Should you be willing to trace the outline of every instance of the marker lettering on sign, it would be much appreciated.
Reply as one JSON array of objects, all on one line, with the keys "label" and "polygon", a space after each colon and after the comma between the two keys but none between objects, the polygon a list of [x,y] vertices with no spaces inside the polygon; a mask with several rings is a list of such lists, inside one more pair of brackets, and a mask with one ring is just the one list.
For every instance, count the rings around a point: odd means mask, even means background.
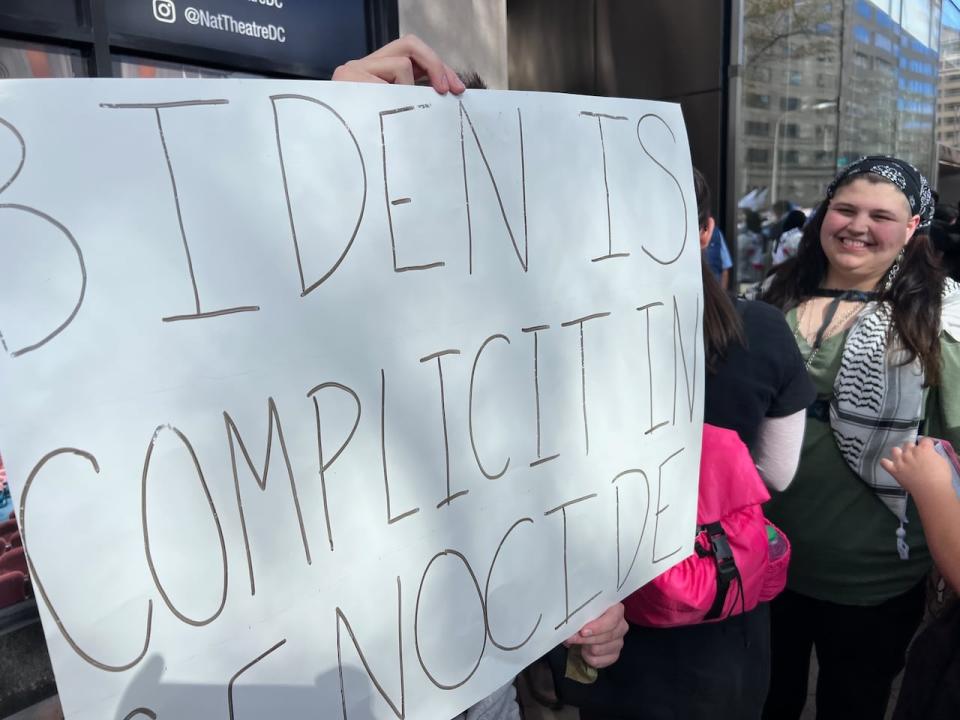
[{"label": "marker lettering on sign", "polygon": [[637,125],[637,136],[643,152],[672,180],[679,193],[683,209],[683,235],[680,247],[675,256],[669,259],[663,259],[656,256],[645,246],[641,248],[651,259],[662,265],[674,264],[682,255],[685,248],[688,234],[687,205],[686,199],[681,186],[674,174],[656,158],[649,151],[643,141],[641,129],[645,121],[657,120],[667,129],[676,144],[676,137],[668,124],[659,115],[648,113],[640,118]]},{"label": "marker lettering on sign", "polygon": [[595,262],[616,258],[629,257],[629,252],[613,253],[611,211],[610,206],[610,193],[607,166],[607,156],[605,148],[603,129],[603,120],[627,121],[628,117],[595,112],[581,111],[580,116],[592,117],[596,118],[599,133],[603,166],[603,174],[605,193],[608,239],[608,246],[606,254],[590,259]]},{"label": "marker lettering on sign", "polygon": [[397,626],[398,648],[398,662],[400,682],[399,697],[399,708],[379,681],[371,668],[348,619],[342,609],[338,606],[335,611],[336,619],[336,632],[337,658],[340,686],[343,720],[348,720],[346,697],[343,675],[343,669],[341,635],[341,623],[345,628],[367,674],[377,691],[390,708],[396,717],[401,720],[405,717],[404,673],[402,627],[401,581],[399,575],[396,579],[397,589]]},{"label": "marker lettering on sign", "polygon": [[[423,264],[398,266],[396,238],[393,222],[393,206],[412,202],[412,198],[401,198],[396,204],[391,200],[389,191],[388,176],[387,149],[385,134],[384,118],[401,113],[417,110],[413,105],[383,111],[379,112],[383,170],[384,192],[392,253],[394,273],[423,270],[446,266],[444,261],[435,261]],[[428,106],[417,106],[423,108]]]},{"label": "marker lettering on sign", "polygon": [[665,420],[658,423],[654,422],[654,392],[653,369],[651,337],[651,330],[650,309],[656,307],[662,307],[664,302],[656,302],[649,303],[637,308],[637,310],[645,314],[646,336],[646,348],[648,375],[649,407],[649,426],[644,434],[649,435],[657,430],[670,424],[670,421]]},{"label": "marker lettering on sign", "polygon": [[414,508],[401,513],[396,516],[392,515],[390,490],[387,465],[385,423],[386,411],[386,386],[385,373],[382,368],[380,371],[381,379],[381,402],[380,425],[381,456],[386,498],[387,524],[392,524],[412,515],[419,512],[419,508]]},{"label": "marker lettering on sign", "polygon": [[502,334],[494,334],[485,339],[476,353],[471,373],[470,380],[468,411],[468,431],[475,460],[482,474],[488,479],[497,479],[503,476],[509,466],[510,460],[509,455],[506,459],[503,466],[499,472],[490,473],[485,468],[480,458],[476,444],[473,421],[474,384],[478,364],[481,355],[489,344],[495,340],[502,340],[510,344],[509,338]]},{"label": "marker lettering on sign", "polygon": [[282,455],[290,484],[292,497],[307,564],[313,564],[300,505],[296,483],[279,416],[275,401],[271,396],[268,400],[268,421],[266,447],[263,472],[258,472],[236,425],[229,413],[222,412],[226,429],[236,496],[250,580],[251,595],[256,595],[255,580],[251,550],[246,523],[246,517],[240,488],[235,443],[235,439],[249,468],[261,492],[266,490],[275,427]]},{"label": "marker lettering on sign", "polygon": [[541,404],[539,370],[539,332],[549,329],[550,325],[544,324],[521,328],[522,333],[533,333],[533,357],[534,361],[533,368],[536,421],[536,460],[530,462],[528,467],[535,467],[559,458],[559,452],[545,457],[542,455],[541,434]]},{"label": "marker lettering on sign", "polygon": [[27,517],[28,496],[34,481],[40,472],[50,460],[61,455],[72,455],[85,459],[99,475],[100,469],[97,460],[91,453],[76,448],[64,447],[50,452],[43,456],[29,473],[21,494],[19,516],[21,532],[21,540],[29,570],[40,596],[65,640],[74,652],[90,665],[109,672],[123,672],[137,665],[145,656],[150,644],[152,628],[153,604],[152,599],[147,600],[146,626],[143,647],[132,660],[119,665],[104,663],[94,658],[80,647],[69,633],[56,610],[46,590],[41,577],[33,561],[33,555],[28,551]]},{"label": "marker lettering on sign", "polygon": [[465,202],[467,211],[469,274],[473,273],[473,239],[472,222],[466,166],[464,119],[466,120],[490,180],[498,202],[501,216],[518,260],[524,272],[528,272],[529,258],[527,212],[525,185],[525,163],[523,143],[523,131],[521,110],[517,109],[520,149],[520,163],[523,215],[524,247],[521,251],[506,213],[500,191],[473,123],[462,102],[458,100],[460,119],[460,138],[463,173]]},{"label": "marker lettering on sign", "polygon": [[[447,549],[433,556],[424,569],[418,590],[414,616],[414,632],[415,646],[420,666],[427,677],[436,687],[446,690],[455,689],[465,684],[475,673],[479,666],[485,651],[488,637],[488,626],[486,609],[483,595],[476,575],[466,557],[456,550]],[[472,668],[464,678],[451,683],[446,683],[439,680],[427,667],[423,657],[420,645],[420,606],[427,575],[434,564],[439,558],[451,556],[459,560],[466,570],[475,588],[481,608],[483,623],[483,641],[480,652]]]},{"label": "marker lettering on sign", "polygon": [[658,467],[657,494],[657,508],[654,515],[655,521],[652,552],[652,560],[653,564],[657,564],[671,557],[680,551],[682,548],[678,547],[672,551],[660,557],[657,556],[657,541],[659,529],[659,523],[661,514],[667,510],[670,506],[661,504],[662,494],[663,468],[673,459],[682,453],[685,448],[681,448],[668,456]]},{"label": "marker lettering on sign", "polygon": [[598,591],[571,611],[570,606],[569,577],[568,569],[567,516],[567,508],[574,505],[596,497],[596,492],[566,502],[545,512],[544,516],[548,516],[560,510],[562,517],[563,539],[563,564],[564,586],[564,600],[565,614],[564,619],[555,626],[555,630],[568,623],[571,618],[593,600],[600,595],[602,591]]},{"label": "marker lettering on sign", "polygon": [[154,111],[159,136],[171,185],[178,223],[194,297],[195,312],[191,313],[162,317],[164,322],[210,318],[229,314],[259,311],[259,306],[251,305],[231,307],[207,311],[202,309],[197,279],[183,218],[177,183],[162,122],[161,109],[168,109],[201,106],[229,105],[229,100],[221,99],[153,103],[101,103],[99,107],[107,109],[149,109]]},{"label": "marker lettering on sign", "polygon": [[489,597],[490,585],[496,563],[504,544],[513,531],[521,524],[534,522],[532,518],[526,517],[520,519],[513,523],[503,536],[499,544],[492,560],[488,571],[484,590],[483,603],[487,620],[487,634],[492,644],[499,649],[506,651],[512,651],[520,649],[528,643],[540,625],[542,618],[542,613],[538,615],[536,622],[524,640],[517,644],[513,645],[502,644],[495,639],[489,617]]},{"label": "marker lettering on sign", "polygon": [[[80,273],[80,287],[77,301],[65,320],[40,340],[10,352],[6,342],[0,332],[0,346],[14,358],[35,350],[44,345],[62,332],[74,320],[84,300],[87,283],[87,274],[83,253],[76,239],[64,225],[46,213],[25,205],[13,203],[0,203],[0,210],[10,210],[18,212],[25,212],[41,219],[58,229],[66,238],[77,256]],[[10,177],[0,188],[1,194],[17,179],[25,164],[26,154],[26,144],[22,135],[14,125],[0,116],[0,124],[12,133],[20,146],[20,159],[16,168]]]},{"label": "marker lettering on sign", "polygon": [[[616,501],[616,538],[617,560],[617,591],[622,588],[631,572],[637,559],[649,517],[650,501],[650,487],[649,480],[645,472],[640,469],[628,469],[616,475],[611,482],[615,485]],[[646,502],[644,506],[643,524],[638,538],[633,556],[626,570],[621,577],[620,522],[620,487],[616,484],[624,477],[636,474],[642,476],[646,493]],[[631,505],[631,515],[635,514],[636,505]]]},{"label": "marker lettering on sign", "polygon": [[[306,395],[313,400],[317,432],[317,438],[322,498],[326,528],[330,550],[334,551],[334,544],[330,517],[325,473],[338,458],[353,438],[359,424],[361,413],[361,402],[356,392],[347,386],[336,382],[326,382],[312,388]],[[353,425],[348,435],[329,461],[325,461],[323,447],[319,404],[317,396],[319,392],[326,389],[338,389],[350,395],[356,404],[356,414]]]},{"label": "marker lettering on sign", "polygon": [[[340,114],[329,105],[313,97],[295,94],[278,94],[270,96],[272,106],[278,156],[280,164],[284,194],[301,287],[301,297],[306,296],[327,280],[341,265],[354,243],[364,215],[368,186],[367,176],[364,158],[358,142],[352,130]],[[284,160],[281,138],[279,116],[277,104],[281,100],[299,100],[316,104],[331,113],[343,126],[357,152],[363,179],[363,193],[357,220],[349,240],[336,261],[320,278],[307,285],[301,255],[300,243],[294,219],[286,168]]]},{"label": "marker lettering on sign", "polygon": [[138,715],[142,715],[149,718],[152,720],[157,720],[157,713],[146,707],[140,707],[133,710],[126,715],[122,720],[131,720]]},{"label": "marker lettering on sign", "polygon": [[263,660],[286,643],[286,639],[283,639],[277,643],[241,668],[232,676],[228,684],[228,712],[229,720],[235,720],[234,703],[234,685],[241,675],[245,673],[249,669]]},{"label": "marker lettering on sign", "polygon": [[700,317],[699,302],[699,296],[696,297],[696,303],[693,326],[689,346],[693,349],[694,357],[692,371],[688,373],[687,361],[683,341],[679,310],[676,295],[673,299],[674,319],[673,331],[674,337],[674,370],[673,417],[672,424],[676,424],[677,389],[679,384],[678,375],[678,359],[683,365],[683,376],[687,393],[689,419],[692,423],[695,404],[698,348],[702,346],[698,330]]},{"label": "marker lettering on sign", "polygon": [[575,325],[579,326],[579,343],[581,366],[581,389],[582,411],[585,446],[585,454],[589,456],[589,432],[587,407],[586,374],[585,350],[583,324],[592,320],[609,316],[610,312],[596,313],[569,321],[561,323],[561,327],[567,327]]},{"label": "marker lettering on sign", "polygon": [[[143,539],[148,566],[155,585],[168,609],[180,620],[189,625],[198,627],[208,625],[220,615],[225,605],[228,586],[228,567],[224,537],[219,517],[193,446],[184,433],[177,428],[169,425],[160,425],[155,429],[147,450],[144,462],[141,485],[141,515]],[[173,432],[186,449],[195,468],[197,477],[204,493],[218,536],[220,547],[222,570],[221,586],[222,590],[219,606],[209,617],[198,620],[188,617],[174,605],[161,581],[153,559],[148,528],[147,485],[152,455],[159,436],[164,431]]]},{"label": "marker lettering on sign", "polygon": [[430,354],[420,359],[421,364],[436,359],[438,372],[440,397],[441,420],[443,436],[446,490],[446,495],[437,505],[437,509],[449,504],[455,499],[470,493],[465,489],[451,494],[450,467],[450,454],[446,411],[445,392],[441,358],[448,355],[460,355],[460,349],[447,349]]},{"label": "marker lettering on sign", "polygon": [[[200,665],[223,665],[213,688],[213,713],[239,720],[259,693],[270,694],[258,681],[292,668],[293,675],[304,673],[294,664],[308,656],[320,675],[307,689],[316,694],[317,713],[337,703],[333,663],[337,663],[342,720],[373,714],[400,719],[423,715],[449,716],[530,657],[538,647],[570,635],[594,609],[667,567],[690,549],[680,525],[692,518],[690,459],[681,454],[698,433],[693,423],[699,367],[699,297],[692,312],[688,302],[700,293],[686,273],[688,256],[677,265],[684,273],[669,266],[681,240],[673,184],[664,185],[662,172],[690,183],[678,148],[685,144],[678,115],[663,115],[677,126],[676,147],[657,123],[665,121],[649,114],[636,125],[641,147],[652,162],[641,159],[638,168],[620,163],[614,145],[641,113],[630,111],[628,118],[576,108],[613,109],[619,104],[566,107],[567,120],[541,136],[525,138],[521,110],[517,109],[518,137],[513,135],[514,107],[492,96],[457,103],[471,280],[466,284],[403,282],[431,276],[368,273],[342,285],[351,263],[375,255],[358,241],[361,224],[367,237],[390,236],[395,274],[444,266],[443,260],[462,261],[462,227],[454,228],[452,251],[442,248],[445,229],[435,221],[458,224],[460,186],[453,167],[407,152],[446,130],[456,133],[450,100],[434,100],[434,110],[421,104],[377,112],[391,105],[370,105],[377,98],[346,86],[318,90],[279,85],[259,92],[243,85],[228,108],[205,108],[226,100],[104,106],[112,109],[142,109],[139,115],[111,115],[94,106],[88,119],[81,106],[76,114],[92,141],[86,151],[68,153],[46,170],[47,180],[77,175],[74,165],[91,153],[106,157],[105,166],[119,166],[117,153],[138,149],[125,141],[118,144],[99,130],[140,128],[142,158],[133,158],[134,166],[154,170],[160,192],[142,202],[176,209],[181,243],[177,244],[171,211],[160,229],[161,251],[173,258],[173,268],[157,268],[156,285],[182,288],[169,300],[179,304],[161,309],[191,311],[191,315],[155,318],[149,334],[127,343],[136,313],[124,312],[108,243],[83,241],[91,233],[69,220],[85,248],[92,284],[84,306],[120,309],[116,316],[100,318],[92,331],[114,333],[71,343],[89,319],[82,311],[55,349],[64,356],[29,356],[11,368],[11,418],[1,429],[32,463],[51,448],[28,476],[19,506],[25,542],[30,541],[38,557],[28,559],[49,627],[66,703],[71,698],[82,704],[66,712],[131,719],[191,717],[210,705],[164,691],[162,678],[143,670],[147,655],[163,656],[169,676],[188,674]],[[133,534],[142,534],[150,581],[138,556],[112,583],[124,585],[117,601],[135,615],[97,616],[89,591],[69,578],[70,560],[56,560],[57,546],[39,541],[47,523],[36,518],[53,506],[68,504],[73,486],[103,487],[98,461],[109,471],[116,456],[126,468],[129,435],[141,433],[123,417],[159,415],[136,446],[131,493],[114,494],[109,514],[118,518],[116,537],[107,536],[114,523],[95,531],[93,540],[123,542],[125,510],[132,510]],[[260,252],[222,259],[224,272],[260,261],[262,287],[285,295],[266,311],[216,322],[215,330],[166,323],[227,313],[254,312],[257,306],[215,309],[249,297],[211,294],[222,281],[203,265],[201,227],[214,227],[221,208],[196,206],[204,201],[188,192],[195,182],[225,183],[224,187],[260,187],[247,176],[264,168],[282,178],[272,189],[275,235],[258,238]],[[343,146],[339,160],[355,182],[330,190],[343,199],[332,208],[335,236],[310,235],[309,227],[321,227],[317,207],[299,206],[310,175],[299,175],[299,141],[320,137]],[[58,261],[51,282],[65,298],[56,320],[43,325],[27,316],[21,326],[31,343],[59,323],[74,300],[77,274],[66,242],[49,225],[73,242],[86,278],[82,254],[64,227],[27,207],[1,204],[3,228],[14,227],[13,221],[50,234]],[[617,265],[603,262],[640,253],[656,255],[638,311],[646,323],[645,333],[620,333],[614,323],[591,325],[591,354],[585,351],[585,324],[619,312],[633,290],[624,275],[601,287],[581,271],[600,263],[599,270]],[[642,185],[652,177],[664,192],[656,197],[670,206],[667,231],[649,234],[635,248],[621,230],[620,175]],[[184,559],[190,566],[210,569],[193,587],[167,563],[177,539],[172,526],[163,522],[162,485],[169,468],[181,475],[190,496],[183,521],[206,540]],[[556,179],[556,193],[530,194],[547,221],[553,251],[544,274],[529,271],[525,145],[542,166],[530,175],[549,184]],[[600,237],[584,256],[578,248],[577,223],[563,225],[575,201],[576,179],[559,177],[565,169],[575,173],[593,166],[594,216],[584,221],[600,230],[604,222],[597,159],[602,160],[608,246]],[[20,141],[20,152],[0,127],[6,163],[0,168],[0,192],[4,200],[45,180],[25,165],[26,144],[36,164],[34,125],[25,125],[27,144],[11,124],[1,122]],[[256,111],[240,124],[216,124],[223,133],[216,146],[247,149],[218,169],[204,166],[204,157],[189,160],[186,133],[209,131],[212,120],[241,118],[243,108]],[[369,159],[379,123],[387,217],[364,211],[369,188],[364,153]],[[97,193],[111,197],[108,169],[102,173],[106,185],[83,189],[80,196],[49,186],[66,205],[53,211],[95,223]],[[548,466],[537,479],[563,493],[545,500],[543,493],[504,494],[515,451],[522,467]],[[314,565],[306,527],[320,523],[311,474],[317,471],[331,565]],[[642,392],[640,370],[606,356],[615,350],[642,363],[641,343],[647,342],[649,408],[616,390],[637,382]],[[289,633],[314,607],[326,612],[321,646],[310,646],[312,632],[295,639]],[[72,399],[62,417],[38,415],[36,391]],[[380,368],[380,459],[373,417],[359,430],[363,404],[376,403],[375,375]],[[439,216],[420,212],[444,168],[454,173],[439,190],[444,193],[431,207],[451,201]],[[461,454],[463,391],[468,389],[468,436],[481,479]],[[241,528],[251,598],[236,583],[237,538],[230,534]],[[548,96],[528,106],[528,130],[554,111],[564,111]],[[673,430],[665,417],[670,391],[666,341],[671,323],[674,344]],[[413,633],[416,657],[409,715],[405,704],[405,666]],[[379,525],[378,477],[362,477],[382,462],[386,524]],[[532,334],[533,380],[531,394],[529,347],[514,348],[506,332]],[[501,283],[491,264],[495,260],[524,275],[521,283]],[[233,515],[229,486],[217,486],[229,454],[239,523]],[[171,609],[169,626],[152,629],[153,599]],[[335,168],[320,152],[320,191],[336,181]],[[546,334],[551,328],[579,330],[579,380],[569,333]],[[265,210],[253,202],[227,220],[237,225]],[[376,507],[369,528],[361,516],[347,522],[341,510],[363,513],[365,500]],[[79,429],[76,446],[95,449],[98,456],[51,441]],[[433,516],[429,508],[440,494],[439,509],[470,492],[471,500]],[[120,237],[137,208],[114,219],[108,231]],[[635,447],[622,439],[657,432],[654,447]],[[311,338],[297,331],[312,323],[340,335]],[[560,451],[571,462],[570,477],[553,477]],[[46,259],[15,246],[14,256],[44,268]],[[446,356],[475,351],[467,388],[466,366]],[[554,149],[571,146],[579,161],[560,163]],[[177,427],[158,425],[175,408],[175,416],[194,419]],[[223,426],[194,422],[212,410],[223,415]],[[318,98],[344,98],[344,117]],[[115,673],[134,668],[140,678],[100,675],[89,667]],[[154,98],[133,86],[116,99]],[[308,567],[299,566],[294,514]],[[315,596],[308,603],[290,593],[309,585]],[[392,367],[392,404],[388,407],[385,368]],[[229,570],[235,573],[233,603],[227,610]],[[72,640],[53,608],[56,605],[83,648]],[[10,350],[26,343],[7,326]],[[16,477],[31,469],[11,454]],[[586,459],[575,452],[581,421]],[[267,583],[267,563],[274,563],[277,583]],[[48,133],[62,130],[62,123],[36,126]],[[129,257],[151,258],[155,248],[134,252]],[[321,135],[313,135],[305,123],[322,123]],[[302,90],[304,95],[270,94],[270,90]],[[287,427],[282,426],[278,405],[286,403]],[[103,361],[94,351],[106,347],[113,360]],[[559,609],[562,538],[563,611]],[[581,415],[567,405],[580,394]],[[187,278],[193,286],[194,305],[187,303]],[[328,621],[334,614],[336,658]],[[275,245],[279,261],[270,263],[267,250]],[[609,550],[616,548],[616,586]],[[268,358],[257,344],[277,347]],[[241,636],[259,637],[253,645],[237,641]],[[390,458],[385,433],[390,410]],[[618,219],[618,243],[613,242],[613,219]],[[474,270],[489,281],[472,284]],[[672,317],[664,314],[673,289]],[[408,177],[420,183],[414,188],[402,187]],[[279,517],[256,515],[272,507]],[[615,528],[609,525],[609,509],[615,509]],[[652,540],[644,534],[653,516]],[[210,531],[219,535],[219,556]],[[364,121],[354,111],[371,110]],[[680,383],[686,383],[686,400],[680,396]],[[376,596],[372,602],[361,601],[363,593]],[[231,397],[217,409],[215,398]],[[691,422],[682,421],[685,403]],[[197,380],[185,390],[183,378]],[[314,416],[308,417],[304,391]],[[30,536],[26,533],[26,515],[30,515]]]},{"label": "marker lettering on sign", "polygon": [[0,193],[4,192],[17,178],[25,165],[26,155],[26,144],[22,135],[15,126],[4,118],[0,117],[0,124],[11,132],[19,145],[20,151],[20,158],[14,170],[7,181],[0,185]]}]

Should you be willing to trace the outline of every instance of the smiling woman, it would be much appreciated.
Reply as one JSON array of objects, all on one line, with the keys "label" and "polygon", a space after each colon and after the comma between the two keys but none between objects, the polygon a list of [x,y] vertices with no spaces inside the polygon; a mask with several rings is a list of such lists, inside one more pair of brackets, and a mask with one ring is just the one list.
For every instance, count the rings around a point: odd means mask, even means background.
[{"label": "smiling woman", "polygon": [[809,657],[815,645],[819,664],[817,717],[883,718],[893,677],[903,667],[905,650],[923,615],[925,576],[932,562],[916,511],[906,492],[879,464],[895,445],[915,441],[919,432],[960,441],[960,285],[945,278],[932,253],[927,231],[933,212],[928,182],[912,165],[893,157],[871,156],[846,167],[833,182],[802,237],[796,256],[777,267],[762,289],[762,298],[784,310],[819,396],[809,410],[800,463],[794,483],[768,503],[766,514],[786,532],[794,548],[787,589],[771,606],[772,639],[771,687],[763,717],[785,720],[799,717],[806,700]]},{"label": "smiling woman", "polygon": [[827,208],[821,229],[821,246],[828,259],[826,285],[830,287],[845,287],[867,291],[874,290],[914,234],[920,220],[919,215],[913,214],[905,196],[893,185],[876,175],[866,174],[839,188]]}]

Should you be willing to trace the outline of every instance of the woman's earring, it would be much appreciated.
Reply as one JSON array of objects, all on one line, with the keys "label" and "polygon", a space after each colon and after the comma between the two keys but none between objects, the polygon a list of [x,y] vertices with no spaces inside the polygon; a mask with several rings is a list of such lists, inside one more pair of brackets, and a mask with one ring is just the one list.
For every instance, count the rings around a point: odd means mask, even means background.
[{"label": "woman's earring", "polygon": [[899,273],[905,254],[905,248],[902,248],[897,255],[893,263],[887,272],[884,283],[884,290],[888,293],[891,289],[894,281]]}]

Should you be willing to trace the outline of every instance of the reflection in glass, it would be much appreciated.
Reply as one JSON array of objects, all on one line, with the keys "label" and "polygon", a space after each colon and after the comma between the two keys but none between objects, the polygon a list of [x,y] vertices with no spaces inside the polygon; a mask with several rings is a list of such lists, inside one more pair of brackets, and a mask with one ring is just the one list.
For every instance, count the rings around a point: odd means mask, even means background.
[{"label": "reflection in glass", "polygon": [[211,79],[234,78],[261,78],[266,76],[227,70],[217,69],[175,62],[168,62],[131,56],[116,55],[113,62],[113,73],[115,77],[130,78],[196,78]]},{"label": "reflection in glass", "polygon": [[0,79],[15,78],[60,78],[83,77],[88,75],[85,61],[81,51],[70,48],[0,39]]},{"label": "reflection in glass", "polygon": [[795,206],[808,208],[821,196],[826,180],[833,175],[836,167],[838,104],[842,48],[840,35],[843,19],[843,2],[815,3],[798,0],[745,0],[744,41],[743,105],[738,112],[736,193],[741,211],[737,236],[737,265],[739,282],[757,281],[772,258],[782,221]]},{"label": "reflection in glass", "polygon": [[941,50],[939,70],[937,108],[938,176],[942,199],[955,205],[960,196],[960,0],[945,0],[942,9]]}]

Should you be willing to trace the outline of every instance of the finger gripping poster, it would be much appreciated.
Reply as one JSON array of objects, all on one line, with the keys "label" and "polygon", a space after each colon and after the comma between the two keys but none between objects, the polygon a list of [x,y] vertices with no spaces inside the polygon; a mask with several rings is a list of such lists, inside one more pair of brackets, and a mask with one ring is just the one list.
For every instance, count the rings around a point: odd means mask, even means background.
[{"label": "finger gripping poster", "polygon": [[307,718],[446,720],[510,680],[519,670],[692,550],[703,395],[702,298],[696,212],[687,140],[679,106],[644,101],[515,92],[469,91],[458,99],[421,88],[287,81],[70,81],[7,81],[0,90],[0,440],[62,703],[68,718]]}]

